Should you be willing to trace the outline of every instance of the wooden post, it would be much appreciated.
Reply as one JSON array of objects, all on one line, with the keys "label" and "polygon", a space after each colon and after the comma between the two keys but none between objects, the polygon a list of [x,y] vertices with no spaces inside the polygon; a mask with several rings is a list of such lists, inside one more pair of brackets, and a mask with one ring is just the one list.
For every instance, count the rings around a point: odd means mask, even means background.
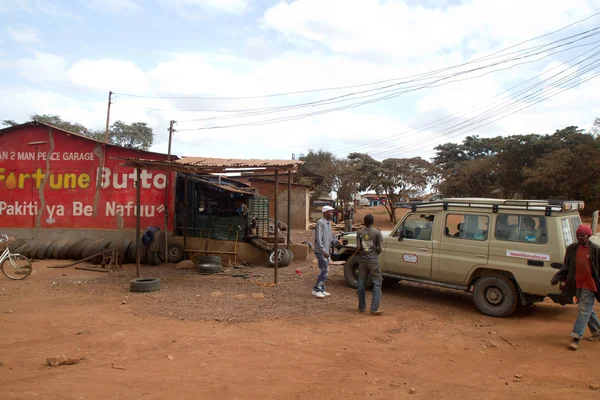
[{"label": "wooden post", "polygon": [[288,251],[290,249],[291,233],[291,192],[292,184],[291,186],[292,175],[291,171],[288,171],[288,185],[287,218],[287,247]]},{"label": "wooden post", "polygon": [[279,177],[278,174],[278,170],[276,168],[275,172],[274,183],[275,181],[274,201],[275,199],[274,208],[274,240],[275,238],[274,245],[274,284],[278,284],[278,252],[279,248],[278,237],[278,184]]},{"label": "wooden post", "polygon": [[188,181],[189,173],[186,173],[185,175],[184,194],[185,192],[184,199],[183,222],[183,245],[185,251],[187,248],[187,235],[188,213]]},{"label": "wooden post", "polygon": [[141,195],[140,172],[140,168],[138,165],[136,168],[136,250],[136,277],[140,279],[140,272],[141,238],[140,239],[141,233]]}]

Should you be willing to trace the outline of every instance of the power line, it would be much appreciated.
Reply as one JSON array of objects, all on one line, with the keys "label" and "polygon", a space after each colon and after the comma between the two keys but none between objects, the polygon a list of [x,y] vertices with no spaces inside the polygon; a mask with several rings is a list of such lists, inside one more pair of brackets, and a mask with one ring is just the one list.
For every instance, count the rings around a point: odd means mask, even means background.
[{"label": "power line", "polygon": [[[501,108],[497,112],[490,113],[494,108],[498,108],[501,104],[475,117],[440,132],[427,139],[429,144],[422,146],[419,144],[414,143],[398,146],[393,148],[380,151],[370,152],[371,155],[376,154],[382,156],[394,153],[401,150],[404,152],[412,152],[432,145],[432,139],[438,138],[444,136],[448,139],[463,135],[499,120],[507,117],[557,95],[565,91],[573,88],[598,76],[600,73],[595,74],[587,78],[582,81],[571,84],[561,90],[555,91],[561,87],[555,86],[571,81],[599,68],[600,66],[600,60],[598,59],[579,70],[570,74],[553,83],[554,87],[546,93],[544,93],[544,87],[508,105]],[[538,100],[519,108],[523,100]],[[479,124],[492,118],[494,119],[483,124]],[[544,97],[544,94],[551,94],[554,90],[554,94]],[[466,131],[463,130],[473,126],[475,127]],[[448,136],[448,134],[458,132],[457,134]],[[598,51],[594,56],[600,54]],[[507,115],[505,113],[512,110]],[[462,127],[458,126],[466,125]]]},{"label": "power line", "polygon": [[[467,115],[471,112],[465,112],[470,110],[475,111],[487,107],[487,105],[481,105],[475,106],[471,105],[460,110],[456,113],[404,131],[399,133],[388,136],[369,143],[368,145],[371,146],[381,143],[387,142],[391,139],[412,132],[416,132],[425,128],[435,128],[444,125],[449,122],[459,119],[462,115]],[[600,47],[596,46],[564,62],[563,65],[558,65],[539,74],[505,90],[489,99],[490,101],[507,93],[509,93],[513,90],[546,74],[552,71],[562,67],[566,64],[571,62]],[[347,152],[351,150],[360,149],[364,150],[365,145],[358,146],[352,146],[334,150],[332,151],[335,153]],[[513,95],[519,95],[522,92],[518,92]]]},{"label": "power line", "polygon": [[[228,125],[223,125],[195,128],[187,128],[182,130],[188,131],[233,128],[239,127],[265,125],[296,120],[311,117],[316,115],[358,107],[366,104],[370,104],[397,97],[403,94],[411,92],[428,87],[432,87],[432,84],[449,79],[454,76],[460,75],[508,62],[530,57],[534,55],[539,55],[545,51],[543,51],[525,56],[517,57],[507,61],[501,61],[494,64],[471,69],[471,70],[459,72],[450,76],[442,77],[430,83],[420,86],[415,89],[410,88],[401,90],[395,89],[380,92],[375,94],[369,95],[363,97],[370,97],[384,93],[392,93],[385,96],[366,101],[351,104],[336,108],[317,111],[309,113],[252,122],[248,122]],[[575,43],[583,39],[599,34],[594,32],[588,36],[554,47],[556,48]],[[314,102],[306,103],[302,105],[315,106],[313,105],[329,100],[322,100]],[[356,94],[373,91],[373,89],[355,93]],[[349,96],[347,94],[333,99]],[[396,84],[389,86],[396,86]],[[299,108],[299,106],[292,106]],[[600,27],[594,29],[600,29]],[[356,100],[357,98],[351,99]]]},{"label": "power line", "polygon": [[[277,93],[263,95],[228,97],[208,97],[186,96],[154,96],[142,95],[123,93],[119,93],[120,95],[130,97],[152,99],[186,99],[209,100],[238,100],[253,99],[284,96],[336,90],[348,89],[375,85],[390,82],[397,80],[421,76],[424,74],[419,74],[406,77],[396,78],[361,84],[323,88]],[[460,67],[471,63],[477,61],[488,58],[530,42],[549,36],[567,29],[573,26],[586,21],[600,14],[600,11],[585,18],[574,22],[559,29],[521,42],[498,51],[486,56],[481,57],[470,61],[466,63],[460,64],[450,67],[432,71],[429,73],[445,71],[447,69]]]}]

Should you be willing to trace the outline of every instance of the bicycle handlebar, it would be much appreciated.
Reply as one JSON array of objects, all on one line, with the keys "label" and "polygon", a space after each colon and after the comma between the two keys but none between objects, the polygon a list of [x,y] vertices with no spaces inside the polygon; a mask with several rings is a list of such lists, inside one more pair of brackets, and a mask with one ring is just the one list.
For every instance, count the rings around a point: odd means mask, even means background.
[{"label": "bicycle handlebar", "polygon": [[2,234],[1,236],[0,234],[0,242],[7,242],[8,240],[8,236],[6,234]]}]

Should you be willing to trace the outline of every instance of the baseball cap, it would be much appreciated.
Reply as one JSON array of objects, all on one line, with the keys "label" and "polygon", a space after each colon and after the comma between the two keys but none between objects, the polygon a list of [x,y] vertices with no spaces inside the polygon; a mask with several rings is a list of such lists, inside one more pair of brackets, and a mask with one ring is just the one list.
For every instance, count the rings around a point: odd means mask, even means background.
[{"label": "baseball cap", "polygon": [[334,209],[333,207],[329,206],[324,206],[322,209],[322,213],[328,212],[329,211],[333,211]]}]

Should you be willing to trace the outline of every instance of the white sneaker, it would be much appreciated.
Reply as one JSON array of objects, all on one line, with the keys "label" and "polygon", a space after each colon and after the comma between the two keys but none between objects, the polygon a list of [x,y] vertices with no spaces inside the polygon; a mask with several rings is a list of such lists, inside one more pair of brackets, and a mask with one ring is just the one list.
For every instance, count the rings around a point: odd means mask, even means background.
[{"label": "white sneaker", "polygon": [[331,295],[331,294],[325,291],[323,291],[322,294],[326,297]]},{"label": "white sneaker", "polygon": [[313,290],[312,293],[313,296],[317,298],[323,298],[326,296],[321,292],[317,292]]}]

